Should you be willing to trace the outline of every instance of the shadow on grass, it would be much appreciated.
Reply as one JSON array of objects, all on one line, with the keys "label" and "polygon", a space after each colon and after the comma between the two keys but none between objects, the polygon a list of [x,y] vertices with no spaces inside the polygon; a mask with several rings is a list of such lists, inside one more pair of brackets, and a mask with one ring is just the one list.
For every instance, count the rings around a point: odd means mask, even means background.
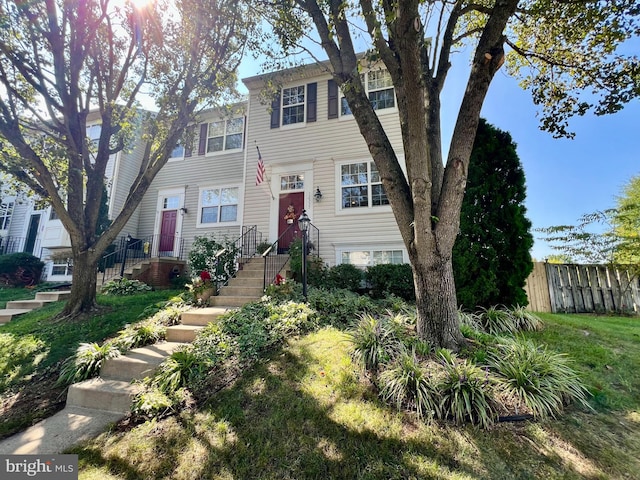
[{"label": "shadow on grass", "polygon": [[108,433],[84,448],[74,449],[80,456],[81,478],[112,478],[143,479],[160,478],[203,479],[467,479],[607,478],[601,471],[573,465],[560,455],[536,445],[538,432],[524,424],[500,425],[489,431],[481,431],[472,427],[458,428],[445,425],[427,425],[395,412],[384,406],[353,376],[344,345],[339,345],[340,334],[321,332],[295,342],[288,348],[247,372],[235,386],[216,395],[196,413],[187,412],[159,422],[148,422],[125,434]]}]

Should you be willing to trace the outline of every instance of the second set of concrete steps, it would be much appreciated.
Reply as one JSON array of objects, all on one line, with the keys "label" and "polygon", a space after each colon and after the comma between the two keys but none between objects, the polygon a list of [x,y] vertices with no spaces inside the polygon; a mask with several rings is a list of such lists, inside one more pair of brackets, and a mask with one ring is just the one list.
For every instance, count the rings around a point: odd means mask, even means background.
[{"label": "second set of concrete steps", "polygon": [[221,288],[219,295],[211,297],[209,307],[190,310],[181,314],[181,323],[167,328],[166,341],[145,347],[134,349],[118,357],[106,360],[103,365],[99,377],[71,385],[67,397],[66,407],[78,407],[120,413],[124,415],[129,412],[132,400],[140,387],[134,382],[152,374],[162,361],[178,348],[193,341],[199,332],[209,323],[216,322],[219,317],[230,310],[259,299],[263,294],[264,261],[260,258],[245,263],[228,285]]},{"label": "second set of concrete steps", "polygon": [[0,324],[8,323],[14,316],[26,313],[32,310],[40,308],[48,303],[55,302],[66,299],[70,296],[71,291],[51,291],[49,292],[37,292],[34,300],[20,300],[10,301],[6,303],[5,309],[0,309]]}]

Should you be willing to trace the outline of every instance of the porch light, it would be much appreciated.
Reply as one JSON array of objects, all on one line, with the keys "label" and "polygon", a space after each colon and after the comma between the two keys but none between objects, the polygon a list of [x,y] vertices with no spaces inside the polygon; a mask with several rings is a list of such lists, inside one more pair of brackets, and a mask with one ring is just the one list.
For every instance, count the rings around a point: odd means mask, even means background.
[{"label": "porch light", "polygon": [[322,200],[323,195],[318,186],[316,189],[316,192],[314,193],[314,197],[316,201],[316,202],[320,202],[321,198]]}]

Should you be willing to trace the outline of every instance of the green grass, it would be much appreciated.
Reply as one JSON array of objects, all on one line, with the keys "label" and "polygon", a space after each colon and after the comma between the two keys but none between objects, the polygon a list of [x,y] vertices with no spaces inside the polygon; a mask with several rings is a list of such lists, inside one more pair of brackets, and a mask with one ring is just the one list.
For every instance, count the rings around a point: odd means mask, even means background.
[{"label": "green grass", "polygon": [[[74,354],[80,343],[100,342],[116,333],[129,323],[139,321],[138,317],[148,305],[168,298],[176,292],[158,291],[134,296],[122,297],[98,296],[98,302],[104,309],[103,313],[84,320],[62,321],[53,319],[61,310],[64,302],[54,302],[34,311],[18,316],[10,322],[0,326],[0,394],[24,381],[28,381],[32,375],[44,372],[55,366],[61,361]],[[7,301],[16,298],[7,296]],[[3,430],[0,423],[0,435]]]},{"label": "green grass", "polygon": [[35,297],[35,293],[33,290],[25,288],[0,287],[0,309],[5,309],[7,301],[20,300],[32,299]]},{"label": "green grass", "polygon": [[80,479],[314,479],[582,479],[640,478],[640,401],[638,319],[578,316],[545,315],[545,330],[526,334],[547,344],[549,348],[569,354],[589,385],[599,382],[593,402],[595,413],[570,408],[559,420],[497,425],[488,430],[437,423],[425,423],[382,404],[358,374],[350,358],[345,333],[329,328],[291,341],[286,347],[246,372],[235,385],[211,397],[206,405],[164,420],[147,422],[126,432],[108,432],[72,452],[80,455]]}]

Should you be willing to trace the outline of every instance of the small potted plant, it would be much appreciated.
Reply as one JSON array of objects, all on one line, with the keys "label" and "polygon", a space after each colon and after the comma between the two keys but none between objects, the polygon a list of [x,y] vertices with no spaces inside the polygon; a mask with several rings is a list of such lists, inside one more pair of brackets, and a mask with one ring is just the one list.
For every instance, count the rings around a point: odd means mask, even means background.
[{"label": "small potted plant", "polygon": [[216,294],[216,285],[212,280],[211,275],[206,271],[201,271],[198,277],[195,277],[187,287],[192,294],[197,304],[204,304],[208,303],[210,297]]}]

